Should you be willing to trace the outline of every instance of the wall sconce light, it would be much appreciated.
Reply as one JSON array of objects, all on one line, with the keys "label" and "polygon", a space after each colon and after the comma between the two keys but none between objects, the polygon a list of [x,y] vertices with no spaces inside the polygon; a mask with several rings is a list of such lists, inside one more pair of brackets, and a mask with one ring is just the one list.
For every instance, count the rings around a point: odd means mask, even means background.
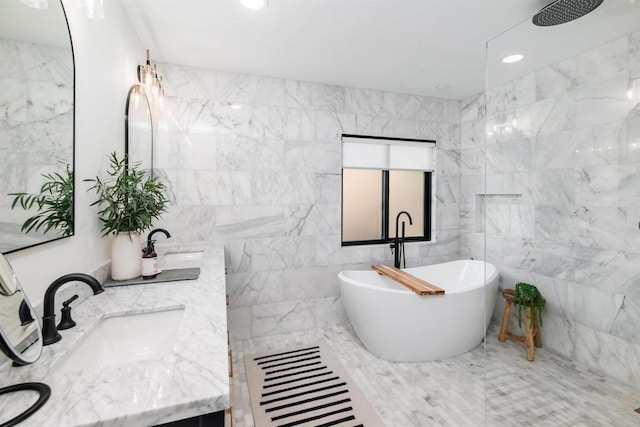
[{"label": "wall sconce light", "polygon": [[152,64],[150,60],[150,53],[148,48],[146,51],[146,63],[138,66],[137,74],[139,83],[144,87],[149,99],[150,103],[160,108],[164,105],[164,94],[163,77],[158,75],[157,64]]}]

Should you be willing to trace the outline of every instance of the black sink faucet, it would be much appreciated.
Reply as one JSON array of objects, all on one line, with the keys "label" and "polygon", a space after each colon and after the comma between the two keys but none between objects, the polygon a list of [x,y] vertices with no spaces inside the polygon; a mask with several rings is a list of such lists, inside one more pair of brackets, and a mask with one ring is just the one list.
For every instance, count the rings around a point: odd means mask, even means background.
[{"label": "black sink faucet", "polygon": [[55,294],[60,287],[68,282],[79,281],[84,283],[91,287],[95,296],[105,290],[100,283],[93,277],[89,275],[81,273],[71,273],[60,277],[50,284],[45,293],[44,302],[42,331],[43,339],[43,345],[48,345],[58,341],[62,338],[57,331],[55,320]]},{"label": "black sink faucet", "polygon": [[161,228],[157,228],[157,229],[152,230],[149,234],[147,238],[147,248],[152,248],[153,246],[153,241],[154,243],[153,236],[154,234],[159,232],[164,234],[167,238],[171,238],[171,234],[166,230]]},{"label": "black sink faucet", "polygon": [[[394,265],[396,268],[400,268],[401,261],[403,257],[404,253],[405,229],[405,221],[402,221],[402,229],[401,238],[399,238],[398,231],[399,221],[402,214],[406,215],[408,217],[410,225],[412,225],[412,219],[410,215],[407,211],[402,211],[397,214],[395,225],[395,236],[394,241],[391,245],[391,247],[394,252]],[[406,266],[406,258],[405,260],[405,268]]]}]

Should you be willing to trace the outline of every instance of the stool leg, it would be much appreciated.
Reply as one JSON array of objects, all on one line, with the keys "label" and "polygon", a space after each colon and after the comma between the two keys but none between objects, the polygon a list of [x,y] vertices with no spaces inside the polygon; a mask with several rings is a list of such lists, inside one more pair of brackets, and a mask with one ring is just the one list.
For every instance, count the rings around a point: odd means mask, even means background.
[{"label": "stool leg", "polygon": [[507,333],[510,316],[511,308],[511,301],[507,300],[505,300],[505,304],[503,316],[502,323],[498,339],[500,342],[504,342],[506,339],[506,335]]},{"label": "stool leg", "polygon": [[538,319],[539,314],[537,310],[536,311],[534,317],[534,343],[536,347],[541,348],[542,346],[541,333],[539,325],[539,317]]},{"label": "stool leg", "polygon": [[532,361],[534,360],[534,333],[532,325],[532,320],[533,322],[532,316],[531,309],[528,305],[525,309],[526,313],[526,321],[525,325],[526,335],[525,337],[526,353],[527,360]]}]

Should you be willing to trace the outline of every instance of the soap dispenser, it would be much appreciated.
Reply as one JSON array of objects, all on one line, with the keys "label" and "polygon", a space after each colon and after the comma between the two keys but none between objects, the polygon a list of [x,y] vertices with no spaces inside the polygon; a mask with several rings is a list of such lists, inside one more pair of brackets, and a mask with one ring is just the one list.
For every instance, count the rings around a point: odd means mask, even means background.
[{"label": "soap dispenser", "polygon": [[158,259],[157,255],[155,251],[154,244],[155,240],[152,239],[153,235],[158,232],[164,233],[167,238],[171,237],[170,233],[164,229],[155,229],[149,233],[147,240],[147,246],[143,249],[142,264],[142,279],[150,279],[154,278],[159,274],[158,267]]}]

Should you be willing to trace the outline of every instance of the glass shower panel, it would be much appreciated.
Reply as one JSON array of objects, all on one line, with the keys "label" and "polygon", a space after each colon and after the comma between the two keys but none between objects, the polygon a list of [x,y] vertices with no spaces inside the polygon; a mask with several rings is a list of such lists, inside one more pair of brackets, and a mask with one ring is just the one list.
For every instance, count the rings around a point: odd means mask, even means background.
[{"label": "glass shower panel", "polygon": [[[640,389],[640,365],[629,361],[640,360],[640,334],[634,326],[640,324],[640,185],[640,33],[637,1],[605,1],[596,10],[574,21],[550,27],[534,26],[530,18],[487,42],[487,86],[479,105],[484,114],[474,125],[480,147],[463,147],[462,158],[476,158],[487,185],[463,188],[468,197],[469,228],[462,231],[461,241],[468,241],[469,255],[481,257],[497,266],[501,275],[492,325],[487,334],[486,425],[520,425],[539,421],[552,426],[582,422],[585,414],[572,413],[572,403],[566,392],[571,375],[549,376],[543,381],[536,375],[522,374],[541,358],[557,357],[558,366],[578,364],[637,390]],[[519,282],[535,284],[547,300],[541,329],[543,348],[535,350],[535,362],[526,362],[524,345],[514,340],[496,341],[504,305],[501,291]],[[524,391],[530,404],[501,405],[504,396]],[[510,64],[502,62],[503,57],[518,53],[524,55],[523,61]],[[510,330],[525,334],[512,313]],[[546,404],[552,409],[536,415],[531,410]]]}]

